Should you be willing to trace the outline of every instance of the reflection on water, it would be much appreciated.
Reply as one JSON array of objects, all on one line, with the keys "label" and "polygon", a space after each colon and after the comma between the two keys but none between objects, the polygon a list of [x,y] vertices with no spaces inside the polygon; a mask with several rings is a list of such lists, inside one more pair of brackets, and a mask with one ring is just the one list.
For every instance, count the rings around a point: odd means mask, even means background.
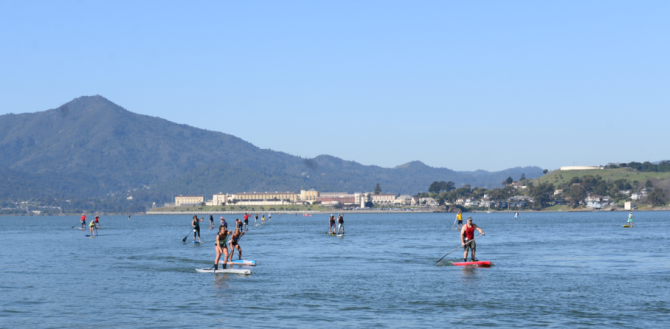
[{"label": "reflection on water", "polygon": [[[460,324],[509,327],[583,327],[595,324],[617,327],[664,327],[670,320],[668,267],[670,263],[670,225],[668,212],[639,212],[635,221],[641,225],[633,230],[621,228],[623,213],[527,213],[516,223],[512,214],[471,214],[478,224],[486,228],[486,236],[477,240],[477,259],[495,262],[495,267],[454,267],[452,261],[462,261],[462,248],[436,264],[437,260],[460,244],[458,233],[451,230],[453,214],[346,214],[347,238],[342,240],[326,234],[328,214],[309,217],[284,216],[251,228],[244,237],[244,256],[259,261],[251,276],[227,274],[196,273],[194,268],[211,267],[215,248],[181,242],[190,225],[190,216],[134,216],[131,222],[124,216],[104,216],[105,234],[90,240],[83,236],[88,232],[71,229],[79,217],[0,217],[0,233],[4,246],[0,250],[0,327],[82,327],[103,319],[105,327],[214,327],[237,328],[262,327],[306,328],[353,327],[434,327]],[[215,230],[201,230],[203,241],[214,241]],[[94,312],[80,312],[82,305],[105,305]],[[38,247],[48,246],[48,257]]]}]

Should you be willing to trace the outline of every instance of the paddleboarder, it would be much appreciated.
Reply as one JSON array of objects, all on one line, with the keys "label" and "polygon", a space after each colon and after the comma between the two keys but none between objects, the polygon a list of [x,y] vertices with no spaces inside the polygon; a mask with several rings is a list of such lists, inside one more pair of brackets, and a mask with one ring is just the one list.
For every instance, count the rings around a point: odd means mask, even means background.
[{"label": "paddleboarder", "polygon": [[248,230],[248,220],[249,216],[246,212],[243,218],[245,227],[245,230]]},{"label": "paddleboarder", "polygon": [[268,216],[268,221],[272,221],[271,220],[272,215],[270,213]]},{"label": "paddleboarder", "polygon": [[193,216],[192,224],[194,235],[193,241],[195,242],[196,236],[197,236],[199,242],[202,243],[200,236],[200,229],[199,222],[203,221],[203,219],[198,219],[196,215]]},{"label": "paddleboarder", "polygon": [[227,225],[228,225],[224,218],[225,217],[220,217],[220,227],[225,227],[227,230]]},{"label": "paddleboarder", "polygon": [[462,216],[462,212],[463,211],[459,210],[456,217],[457,217],[457,225],[459,229],[462,228],[463,224]]},{"label": "paddleboarder", "polygon": [[91,220],[89,225],[90,235],[91,237],[96,235],[95,222],[94,220]]},{"label": "paddleboarder", "polygon": [[485,235],[482,229],[477,226],[477,225],[472,223],[472,218],[468,216],[466,225],[464,225],[461,231],[460,237],[462,244],[464,248],[464,262],[467,262],[467,258],[469,250],[473,251],[471,259],[473,262],[477,261],[475,256],[476,248],[476,244],[474,240],[474,231],[477,230],[481,235]]},{"label": "paddleboarder", "polygon": [[517,212],[516,211],[514,217],[516,222],[517,220],[518,222],[518,217],[519,213]]},{"label": "paddleboarder", "polygon": [[337,233],[338,234],[340,233],[340,229],[342,230],[342,234],[344,234],[344,225],[343,214],[339,214],[337,222],[338,222]]},{"label": "paddleboarder", "polygon": [[335,226],[335,219],[333,214],[331,214],[329,218],[329,232],[327,233],[334,234],[335,232],[334,228]]},{"label": "paddleboarder", "polygon": [[215,244],[216,256],[214,264],[214,271],[218,270],[218,266],[222,253],[224,256],[224,263],[222,267],[225,270],[228,257],[227,237],[229,236],[231,232],[227,230],[225,226],[220,226],[216,239]]},{"label": "paddleboarder", "polygon": [[263,213],[261,217],[262,223],[263,224],[265,224],[265,216]]},{"label": "paddleboarder", "polygon": [[238,229],[236,229],[234,233],[231,235],[230,242],[230,251],[229,256],[230,260],[225,262],[227,263],[230,261],[232,262],[234,254],[235,249],[239,250],[238,251],[238,256],[241,261],[242,250],[239,244],[239,240],[245,233],[246,232],[242,232]]},{"label": "paddleboarder", "polygon": [[99,216],[96,215],[95,218],[95,223],[96,229],[99,229],[100,228],[99,223]]},{"label": "paddleboarder", "polygon": [[244,227],[244,226],[241,220],[240,219],[236,219],[236,229],[242,231]]},{"label": "paddleboarder", "polygon": [[86,217],[84,213],[83,213],[81,217],[81,225],[82,230],[85,229],[86,221]]},{"label": "paddleboarder", "polygon": [[632,229],[633,225],[633,215],[632,211],[633,210],[629,211],[628,220],[628,224]]},{"label": "paddleboarder", "polygon": [[209,219],[210,224],[209,229],[213,229],[213,223],[214,221],[213,216],[211,213]]},{"label": "paddleboarder", "polygon": [[255,225],[258,225],[258,214],[255,214]]}]

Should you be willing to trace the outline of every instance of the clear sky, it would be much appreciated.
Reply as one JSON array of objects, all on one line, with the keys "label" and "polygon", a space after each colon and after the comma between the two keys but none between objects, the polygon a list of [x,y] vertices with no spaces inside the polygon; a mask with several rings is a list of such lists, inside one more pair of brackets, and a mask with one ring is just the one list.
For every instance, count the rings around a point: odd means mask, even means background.
[{"label": "clear sky", "polygon": [[0,114],[44,111],[59,106],[79,96],[100,94],[128,110],[202,128],[232,134],[259,146],[306,157],[328,154],[357,162],[391,167],[418,159],[431,166],[463,170],[496,170],[533,164],[551,170],[567,164],[591,165],[620,162],[670,159],[670,1],[144,1],[0,1]]}]

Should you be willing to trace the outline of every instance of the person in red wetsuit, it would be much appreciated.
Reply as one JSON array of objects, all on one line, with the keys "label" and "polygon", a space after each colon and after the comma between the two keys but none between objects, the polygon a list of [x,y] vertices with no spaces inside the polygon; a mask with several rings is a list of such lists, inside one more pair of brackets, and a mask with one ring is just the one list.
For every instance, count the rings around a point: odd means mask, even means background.
[{"label": "person in red wetsuit", "polygon": [[464,262],[467,262],[467,258],[469,250],[473,251],[471,259],[473,262],[477,261],[475,257],[476,248],[476,244],[474,240],[474,231],[477,230],[481,235],[485,235],[482,229],[477,226],[477,225],[472,223],[472,218],[468,216],[467,220],[467,224],[463,226],[460,236],[462,244],[464,248]]},{"label": "person in red wetsuit", "polygon": [[86,221],[86,217],[84,213],[83,213],[81,217],[81,221],[82,229],[85,229]]}]

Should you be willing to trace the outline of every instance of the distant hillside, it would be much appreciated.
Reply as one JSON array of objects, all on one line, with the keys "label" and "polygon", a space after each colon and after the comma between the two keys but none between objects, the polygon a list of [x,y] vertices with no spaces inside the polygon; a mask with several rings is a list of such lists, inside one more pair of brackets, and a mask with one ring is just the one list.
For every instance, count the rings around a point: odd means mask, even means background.
[{"label": "distant hillside", "polygon": [[569,170],[565,171],[557,170],[551,172],[537,179],[540,182],[547,182],[552,183],[558,188],[566,184],[574,177],[582,178],[584,176],[591,175],[595,177],[596,175],[601,177],[606,181],[615,181],[621,179],[631,182],[636,181],[643,186],[646,181],[650,180],[654,186],[660,187],[667,190],[670,185],[670,172],[643,172],[630,168],[618,168],[614,169],[575,170]]},{"label": "distant hillside", "polygon": [[220,192],[316,189],[322,191],[371,191],[376,183],[380,183],[385,193],[413,193],[426,190],[433,181],[454,181],[457,185],[468,184],[487,187],[499,186],[501,181],[511,175],[515,180],[523,173],[529,178],[540,177],[542,173],[539,167],[514,168],[498,172],[458,172],[444,168],[434,168],[417,161],[393,168],[367,166],[326,155],[306,159],[271,150],[261,149],[234,136],[173,123],[163,119],[132,113],[100,96],[78,98],[55,109],[37,113],[1,115],[0,120],[0,173],[7,183],[0,184],[0,198],[17,198],[68,195],[81,198],[115,198],[131,194],[147,201],[166,202],[175,194],[209,194]]}]

